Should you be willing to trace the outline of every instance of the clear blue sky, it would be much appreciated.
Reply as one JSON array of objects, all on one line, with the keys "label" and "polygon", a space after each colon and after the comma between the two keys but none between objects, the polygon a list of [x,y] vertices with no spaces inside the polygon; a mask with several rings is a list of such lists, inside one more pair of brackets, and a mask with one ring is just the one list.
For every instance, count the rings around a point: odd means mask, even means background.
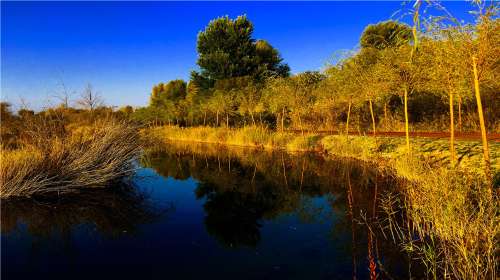
[{"label": "clear blue sky", "polygon": [[[290,66],[293,73],[321,69],[337,50],[356,48],[360,34],[366,25],[389,19],[401,6],[400,2],[207,2],[7,2],[1,1],[1,80],[2,99],[18,105],[21,96],[36,110],[48,104],[46,100],[57,93],[59,81],[63,81],[69,89],[78,92],[72,97],[76,99],[86,83],[91,83],[102,95],[108,105],[122,106],[128,104],[139,106],[147,104],[151,87],[155,84],[177,78],[188,79],[190,70],[196,69],[196,34],[204,28],[211,19],[225,15],[232,17],[245,13],[254,24],[254,38],[267,40],[280,51],[283,58]],[[462,17],[471,6],[465,2],[445,2],[446,7]]]}]

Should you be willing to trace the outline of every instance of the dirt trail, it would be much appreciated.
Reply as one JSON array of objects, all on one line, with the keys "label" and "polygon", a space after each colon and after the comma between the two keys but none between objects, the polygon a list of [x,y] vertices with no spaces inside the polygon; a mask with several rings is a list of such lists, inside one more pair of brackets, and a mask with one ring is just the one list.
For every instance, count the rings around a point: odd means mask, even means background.
[{"label": "dirt trail", "polygon": [[[410,137],[436,138],[435,139],[449,138],[450,136],[449,132],[410,132]],[[481,141],[481,134],[478,132],[469,132],[465,133],[455,133],[456,140],[474,140]],[[383,132],[377,132],[377,136],[403,137],[405,137],[405,132],[401,132],[387,131]],[[337,131],[314,131],[306,130],[303,132],[310,133],[317,133],[323,135],[337,135],[340,133]],[[491,133],[487,135],[489,141],[496,142],[500,142],[500,133]],[[350,135],[360,135],[373,136],[373,132],[364,133],[366,134],[355,132],[350,132]],[[301,130],[288,130],[295,133],[301,133]]]}]

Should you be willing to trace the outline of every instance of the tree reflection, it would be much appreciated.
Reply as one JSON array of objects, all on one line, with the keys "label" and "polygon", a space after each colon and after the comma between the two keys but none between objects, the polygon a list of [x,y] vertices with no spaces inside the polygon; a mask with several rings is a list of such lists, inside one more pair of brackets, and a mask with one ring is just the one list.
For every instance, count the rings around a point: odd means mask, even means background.
[{"label": "tree reflection", "polygon": [[214,236],[221,243],[229,247],[235,247],[242,246],[255,247],[260,240],[260,221],[268,208],[273,205],[268,205],[254,193],[247,193],[239,192],[234,190],[222,192],[217,192],[215,188],[206,184],[200,184],[197,194],[201,197],[205,197],[208,201],[203,205],[206,213],[205,224],[208,233]]},{"label": "tree reflection", "polygon": [[319,209],[312,203],[311,198],[327,196],[334,197],[337,204],[331,206],[339,213],[345,209],[346,201],[345,191],[346,187],[344,174],[350,174],[355,184],[359,203],[368,206],[368,198],[364,194],[367,184],[373,181],[374,170],[359,163],[348,160],[325,160],[322,156],[315,154],[299,154],[293,155],[283,152],[264,152],[248,149],[229,149],[214,145],[186,145],[174,143],[168,146],[150,150],[148,156],[143,163],[165,176],[177,177],[192,177],[201,182],[196,190],[197,198],[206,200],[204,207],[206,214],[205,224],[208,232],[224,245],[232,247],[245,246],[255,247],[260,239],[260,226],[263,219],[271,219],[289,213],[295,213],[304,222],[311,222],[316,219],[329,218],[323,209]]},{"label": "tree reflection", "polygon": [[[392,192],[397,183],[393,177],[382,174],[373,166],[349,159],[327,159],[321,155],[312,153],[294,154],[277,151],[264,151],[238,148],[230,148],[214,145],[173,143],[150,150],[143,164],[153,168],[161,175],[186,178],[191,177],[200,182],[195,191],[197,199],[204,200],[205,224],[207,232],[223,245],[232,248],[241,247],[256,247],[261,239],[261,229],[264,222],[288,214],[292,214],[304,223],[332,222],[331,238],[341,240],[345,251],[337,254],[352,255],[352,275],[355,280],[362,275],[373,278],[390,277],[386,268],[392,269],[397,268],[404,259],[392,243],[381,236],[375,225],[378,218],[377,202],[380,190]],[[324,209],[314,202],[315,198],[326,198],[328,209]],[[382,257],[379,254],[379,247],[384,248]],[[348,237],[351,242],[342,242]]]}]

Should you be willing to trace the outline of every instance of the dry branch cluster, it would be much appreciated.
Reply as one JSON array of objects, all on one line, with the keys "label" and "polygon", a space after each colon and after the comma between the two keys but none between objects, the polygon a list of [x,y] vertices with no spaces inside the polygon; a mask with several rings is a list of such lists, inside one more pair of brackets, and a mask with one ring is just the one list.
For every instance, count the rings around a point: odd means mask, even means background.
[{"label": "dry branch cluster", "polygon": [[46,131],[46,133],[38,133],[34,131],[26,131],[22,148],[10,151],[2,150],[0,172],[0,198],[21,196],[26,197],[51,194],[75,193],[85,188],[103,187],[124,177],[131,175],[134,170],[134,162],[140,154],[141,150],[136,128],[124,122],[107,120],[97,122],[91,126],[65,133],[53,133],[56,128],[49,126],[43,127],[33,126]]}]

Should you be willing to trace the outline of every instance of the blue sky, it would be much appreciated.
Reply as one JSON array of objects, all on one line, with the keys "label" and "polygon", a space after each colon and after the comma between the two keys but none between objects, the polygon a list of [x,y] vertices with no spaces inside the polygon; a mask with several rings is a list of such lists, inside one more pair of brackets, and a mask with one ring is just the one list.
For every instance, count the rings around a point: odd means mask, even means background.
[{"label": "blue sky", "polygon": [[[360,35],[366,25],[389,19],[401,6],[401,2],[216,2],[1,2],[1,81],[2,99],[18,105],[21,97],[35,110],[55,102],[53,97],[60,89],[59,85],[62,80],[70,90],[77,92],[72,96],[74,100],[89,82],[104,97],[106,104],[120,106],[128,104],[139,106],[147,104],[151,87],[155,84],[177,78],[188,79],[190,70],[196,69],[196,35],[211,19],[225,15],[232,17],[245,13],[254,24],[254,38],[265,39],[277,48],[294,73],[309,70],[320,70],[331,58],[335,51],[355,48]],[[446,7],[463,18],[471,5],[465,2],[445,2]]]}]

